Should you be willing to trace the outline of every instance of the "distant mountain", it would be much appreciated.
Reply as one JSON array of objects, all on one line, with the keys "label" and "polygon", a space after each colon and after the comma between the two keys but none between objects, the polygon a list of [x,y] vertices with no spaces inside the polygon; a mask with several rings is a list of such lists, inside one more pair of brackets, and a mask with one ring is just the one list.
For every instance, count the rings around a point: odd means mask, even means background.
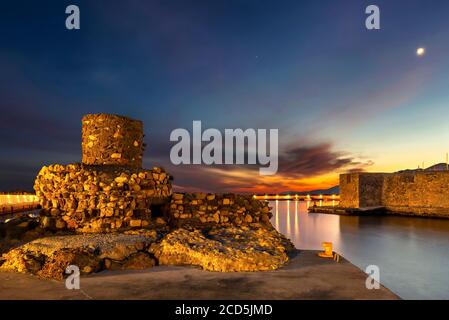
[{"label": "distant mountain", "polygon": [[416,172],[419,171],[445,171],[447,170],[447,166],[446,163],[439,163],[437,164],[436,164],[424,169],[424,170],[420,168],[418,169],[407,169],[398,171],[398,173]]},{"label": "distant mountain", "polygon": [[296,194],[301,195],[305,195],[309,194],[310,195],[329,194],[339,194],[340,190],[338,185],[327,189],[320,189],[308,191],[301,192],[289,191],[281,193],[281,194],[288,195],[292,195]]},{"label": "distant mountain", "polygon": [[446,171],[447,169],[447,164],[445,163],[439,163],[437,164],[436,164],[432,166],[425,169],[425,171]]}]

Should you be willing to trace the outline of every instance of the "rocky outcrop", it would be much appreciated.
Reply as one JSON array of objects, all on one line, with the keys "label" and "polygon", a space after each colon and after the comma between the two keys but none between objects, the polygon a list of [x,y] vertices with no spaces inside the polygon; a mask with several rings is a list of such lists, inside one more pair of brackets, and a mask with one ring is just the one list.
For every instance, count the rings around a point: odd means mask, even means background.
[{"label": "rocky outcrop", "polygon": [[65,166],[59,165],[44,166],[39,172],[35,181],[34,188],[39,199],[43,212],[42,223],[45,228],[70,229],[85,232],[106,232],[125,228],[139,228],[149,226],[151,222],[151,208],[155,206],[159,209],[162,204],[168,202],[171,191],[170,177],[163,168],[156,167],[150,170],[95,166],[88,166],[77,164],[73,164]]},{"label": "rocky outcrop", "polygon": [[146,269],[155,265],[156,261],[148,251],[149,246],[159,238],[156,231],[145,231],[137,234],[122,234],[118,233],[53,236],[41,238],[30,242],[11,250],[3,255],[0,269],[19,272],[28,272],[44,278],[49,278],[61,280],[65,275],[66,268],[70,265],[75,265],[79,267],[81,274],[87,274],[107,269]]},{"label": "rocky outcrop", "polygon": [[229,272],[234,271],[258,271],[275,270],[288,261],[288,253],[295,248],[289,240],[284,237],[274,229],[270,229],[256,225],[251,226],[233,227],[216,227],[208,231],[195,229],[189,230],[181,228],[175,230],[162,239],[160,243],[151,245],[150,249],[161,265],[167,264],[172,265],[195,265],[209,271]]},{"label": "rocky outcrop", "polygon": [[0,255],[11,247],[18,243],[22,241],[30,241],[43,235],[45,231],[39,228],[39,224],[38,219],[25,216],[15,216],[17,217],[12,217],[0,222]]},{"label": "rocky outcrop", "polygon": [[273,229],[254,224],[250,226],[228,227],[221,226],[208,229],[195,229],[177,228],[166,234],[157,232],[153,230],[139,230],[122,233],[92,234],[48,236],[34,240],[9,251],[2,256],[0,263],[0,270],[5,270],[30,273],[45,278],[50,278],[60,280],[64,278],[66,268],[70,265],[76,265],[82,274],[88,274],[105,270],[137,270],[150,268],[156,265],[191,265],[198,266],[205,270],[225,272],[240,271],[259,271],[274,270],[285,264],[288,260],[288,255],[294,248],[290,241]]}]

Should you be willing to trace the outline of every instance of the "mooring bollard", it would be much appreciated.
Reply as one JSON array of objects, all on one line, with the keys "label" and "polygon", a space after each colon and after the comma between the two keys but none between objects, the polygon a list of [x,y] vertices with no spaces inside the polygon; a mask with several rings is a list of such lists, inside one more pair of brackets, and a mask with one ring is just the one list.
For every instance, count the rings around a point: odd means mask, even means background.
[{"label": "mooring bollard", "polygon": [[334,255],[334,260],[338,263],[340,260],[340,255],[336,253]]},{"label": "mooring bollard", "polygon": [[320,252],[317,254],[321,257],[326,258],[333,258],[332,242],[322,242],[322,245],[324,249],[324,252]]}]

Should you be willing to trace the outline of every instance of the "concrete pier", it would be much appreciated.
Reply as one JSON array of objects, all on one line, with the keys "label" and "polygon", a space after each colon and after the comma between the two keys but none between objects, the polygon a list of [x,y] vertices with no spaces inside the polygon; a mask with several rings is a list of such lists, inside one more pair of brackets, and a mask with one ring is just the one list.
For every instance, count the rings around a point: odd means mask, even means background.
[{"label": "concrete pier", "polygon": [[275,271],[259,272],[235,272],[225,273],[204,271],[193,267],[169,266],[160,266],[142,271],[108,271],[81,278],[81,290],[67,290],[63,282],[51,280],[43,280],[30,275],[14,273],[0,273],[0,299],[57,299],[210,299],[369,299],[398,299],[400,298],[382,285],[378,290],[368,290],[365,286],[367,275],[348,261],[343,258],[338,262],[331,259],[318,258],[316,251],[300,251],[286,266]]}]

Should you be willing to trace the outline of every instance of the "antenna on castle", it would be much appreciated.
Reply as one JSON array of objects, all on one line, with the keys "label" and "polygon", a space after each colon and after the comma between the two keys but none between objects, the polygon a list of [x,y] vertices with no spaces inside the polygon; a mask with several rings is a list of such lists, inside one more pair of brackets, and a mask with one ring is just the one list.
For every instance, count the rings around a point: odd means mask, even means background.
[{"label": "antenna on castle", "polygon": [[449,158],[449,155],[446,151],[446,171],[448,171],[449,169],[448,167],[449,165],[448,166],[449,160],[448,162]]}]

